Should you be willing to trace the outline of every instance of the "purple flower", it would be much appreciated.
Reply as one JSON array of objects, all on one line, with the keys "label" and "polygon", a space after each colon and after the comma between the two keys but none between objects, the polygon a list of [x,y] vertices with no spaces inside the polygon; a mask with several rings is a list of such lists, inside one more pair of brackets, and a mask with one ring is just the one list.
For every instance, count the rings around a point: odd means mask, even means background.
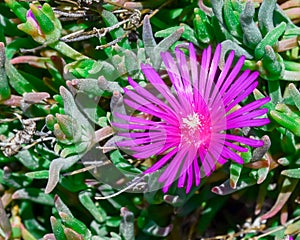
[{"label": "purple flower", "polygon": [[217,46],[214,55],[210,46],[202,52],[201,65],[197,60],[196,52],[192,44],[189,44],[189,59],[179,48],[175,49],[176,62],[169,52],[161,53],[172,87],[169,87],[149,64],[143,64],[141,68],[145,76],[149,81],[153,89],[151,91],[142,87],[129,77],[129,82],[134,90],[125,89],[125,96],[124,101],[126,105],[133,109],[134,113],[139,112],[152,117],[150,119],[142,118],[136,115],[131,116],[118,113],[114,113],[114,118],[119,118],[118,122],[112,124],[119,129],[119,136],[125,137],[125,140],[118,142],[118,146],[124,149],[132,151],[135,158],[147,158],[154,155],[162,157],[143,173],[148,174],[163,169],[158,181],[163,183],[163,191],[167,192],[171,184],[178,179],[178,187],[186,187],[186,192],[189,192],[193,184],[199,186],[201,177],[210,175],[215,169],[216,163],[223,164],[229,159],[243,165],[243,159],[235,152],[248,152],[246,145],[253,147],[259,147],[263,145],[262,141],[233,134],[229,130],[246,127],[258,127],[269,123],[269,119],[261,117],[269,110],[260,107],[269,101],[269,97],[257,100],[241,107],[238,104],[249,96],[258,85],[257,78],[260,73],[247,70],[241,72],[244,63],[245,57],[240,57],[233,67],[234,51],[230,53],[221,72],[218,67],[221,53],[221,44]]},{"label": "purple flower", "polygon": [[[36,18],[33,13],[31,9],[30,8],[27,12],[26,17],[27,22],[31,24],[35,29],[38,33],[40,35],[42,35],[42,31],[40,27],[38,22],[37,22]],[[41,6],[38,6],[39,9],[41,9]]]}]

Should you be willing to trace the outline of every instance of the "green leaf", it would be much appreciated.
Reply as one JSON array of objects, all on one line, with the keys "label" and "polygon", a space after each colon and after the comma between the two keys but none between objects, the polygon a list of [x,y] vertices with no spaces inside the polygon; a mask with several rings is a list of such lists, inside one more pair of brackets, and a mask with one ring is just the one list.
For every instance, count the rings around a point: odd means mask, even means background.
[{"label": "green leaf", "polygon": [[21,4],[16,1],[12,0],[7,0],[5,1],[7,5],[14,13],[22,22],[26,22],[26,17],[27,9],[22,6]]},{"label": "green leaf", "polygon": [[24,227],[22,228],[21,229],[22,239],[27,240],[36,240],[36,238]]},{"label": "green leaf", "polygon": [[64,42],[60,41],[54,41],[54,42],[49,44],[50,48],[51,47],[62,54],[72,59],[77,60],[87,59],[89,58],[83,55],[79,52],[75,50]]},{"label": "green leaf", "polygon": [[62,87],[60,87],[60,93],[63,99],[64,103],[64,108],[65,114],[66,114],[75,118],[84,130],[83,134],[90,137],[90,139],[93,139],[94,133],[94,131],[92,127],[86,117],[81,113],[76,104],[74,98],[71,93],[66,88]]},{"label": "green leaf", "polygon": [[8,60],[11,60],[15,54],[15,53],[19,51],[20,48],[24,48],[26,49],[34,46],[35,42],[33,40],[26,38],[16,38],[11,42],[6,45],[6,56]]},{"label": "green leaf", "polygon": [[8,62],[10,61],[6,61],[5,68],[7,76],[8,76],[10,85],[14,88],[14,90],[20,94],[21,95],[28,92],[33,92],[37,90],[31,85],[29,81],[25,79],[11,63]]},{"label": "green leaf", "polygon": [[167,51],[175,42],[179,40],[183,33],[183,29],[181,28],[180,28],[174,32],[167,37],[162,40],[158,45],[154,47],[153,51],[155,55],[155,59],[151,59],[154,66],[154,68],[158,68],[161,64],[161,60],[160,53],[163,52]]},{"label": "green leaf", "polygon": [[300,94],[299,90],[297,90],[296,86],[292,83],[291,82],[288,86],[288,90],[290,94],[291,95],[293,100],[295,104],[299,111],[300,109]]},{"label": "green leaf", "polygon": [[60,220],[56,219],[55,217],[51,216],[50,219],[52,229],[56,239],[63,240],[67,240],[67,239],[64,232],[64,228]]},{"label": "green leaf", "polygon": [[37,188],[24,188],[16,191],[14,193],[12,197],[14,199],[23,199],[42,204],[47,205],[53,206],[54,205],[54,201],[52,196],[48,194],[46,194],[41,190]]},{"label": "green leaf", "polygon": [[39,26],[43,32],[44,34],[48,34],[52,32],[55,28],[54,24],[53,23],[49,17],[44,13],[44,9],[49,7],[51,8],[48,4],[44,4],[42,8],[43,9],[40,9],[36,6],[32,4],[31,3],[30,8],[31,10],[36,19],[37,23],[38,21]]},{"label": "green leaf", "polygon": [[73,216],[71,212],[67,206],[61,199],[58,195],[55,195],[54,200],[55,207],[58,212],[63,212],[69,215],[69,216]]},{"label": "green leaf", "polygon": [[[261,99],[267,97],[261,93],[258,89],[256,89],[253,91],[254,97],[256,100]],[[270,112],[270,111],[275,109],[275,104],[270,101],[271,102],[269,102],[265,104],[264,103],[264,107],[268,108],[269,112]]]},{"label": "green leaf", "polygon": [[197,39],[199,41],[206,44],[210,43],[212,40],[212,26],[211,26],[208,18],[204,12],[200,9],[196,8],[194,11],[195,16],[193,22],[193,27],[195,32],[195,36]]},{"label": "green leaf", "polygon": [[247,1],[244,9],[240,16],[240,19],[241,27],[243,31],[243,41],[246,46],[252,49],[254,49],[257,45],[262,39],[262,35],[253,19],[255,12],[255,10],[253,2],[249,1]]},{"label": "green leaf", "polygon": [[160,237],[164,237],[168,236],[171,231],[172,231],[173,227],[171,224],[169,226],[163,227],[158,226],[154,221],[149,221],[143,229],[143,233],[144,232],[151,236]]},{"label": "green leaf", "polygon": [[1,232],[3,232],[5,236],[6,239],[9,239],[12,229],[8,216],[6,213],[6,212],[1,199],[0,200],[0,226]]},{"label": "green leaf", "polygon": [[72,229],[70,228],[64,228],[64,232],[67,239],[68,240],[84,240],[84,237],[83,236]]},{"label": "green leaf", "polygon": [[285,232],[283,233],[291,235],[294,234],[299,234],[300,232],[300,221],[296,221],[295,223],[289,224],[286,228]]},{"label": "green leaf", "polygon": [[1,41],[0,44],[0,103],[5,100],[9,98],[10,98],[10,93],[11,95],[10,88],[8,82],[7,75],[6,77],[5,64],[6,60],[5,53],[5,48],[3,43]]},{"label": "green leaf", "polygon": [[212,188],[212,192],[217,194],[220,195],[227,195],[238,191],[239,190],[249,187],[256,184],[256,182],[254,178],[250,178],[250,177],[248,178],[244,178],[239,181],[235,189],[231,188],[230,181],[231,180],[227,180],[222,184],[218,186],[216,186]]},{"label": "green leaf", "polygon": [[91,237],[91,233],[84,223],[75,218],[74,217],[67,214],[63,212],[59,212],[59,214],[64,224],[71,229],[81,235],[84,236],[85,239],[89,239]]},{"label": "green leaf", "polygon": [[215,16],[219,22],[219,23],[224,24],[223,18],[223,14],[222,9],[223,11],[224,0],[211,0],[212,9]]},{"label": "green leaf", "polygon": [[146,15],[144,19],[143,29],[142,38],[144,43],[144,47],[146,51],[147,54],[150,55],[152,50],[153,50],[156,45],[157,45],[154,37],[153,34],[149,16]]},{"label": "green leaf", "polygon": [[293,192],[298,182],[298,179],[286,178],[285,178],[283,182],[282,188],[281,188],[279,196],[278,196],[276,201],[272,208],[266,213],[262,216],[261,215],[261,219],[268,219],[276,215],[282,208],[286,203],[290,196]]},{"label": "green leaf", "polygon": [[295,168],[297,169],[291,169],[283,170],[281,173],[281,174],[286,176],[288,177],[295,178],[299,179],[300,177],[300,168]]},{"label": "green leaf", "polygon": [[282,95],[281,91],[280,84],[279,80],[275,81],[269,81],[268,84],[269,96],[271,97],[271,101],[274,105],[275,104],[282,102]]},{"label": "green leaf", "polygon": [[100,223],[104,222],[106,219],[106,213],[104,209],[98,204],[96,207],[95,203],[92,200],[90,196],[90,193],[86,192],[81,192],[79,195],[79,200],[84,207],[92,214],[96,221],[97,221]]},{"label": "green leaf", "polygon": [[[111,12],[103,9],[101,12],[101,15],[104,21],[107,26],[112,27],[117,24],[119,23],[119,21],[115,15]],[[109,32],[113,39],[115,39],[120,38],[124,36],[125,32],[122,27],[120,27],[118,28],[113,30]],[[130,49],[130,46],[127,39],[123,42],[122,46],[126,48],[126,49]]]},{"label": "green leaf", "polygon": [[121,222],[121,217],[114,216],[112,217],[107,217],[106,221],[106,225],[110,227],[119,227]]},{"label": "green leaf", "polygon": [[68,115],[56,114],[56,116],[57,122],[64,135],[65,135],[67,139],[72,140],[73,143],[78,143],[80,140],[82,136],[80,135],[82,134],[80,130],[81,127],[76,119],[69,116]]},{"label": "green leaf", "polygon": [[283,151],[287,156],[295,154],[297,151],[297,143],[295,137],[295,135],[286,129],[284,127],[282,132],[283,132],[280,143]]},{"label": "green leaf", "polygon": [[230,0],[226,0],[224,1],[223,10],[223,14],[226,25],[229,31],[233,36],[238,37],[242,35],[242,31],[239,18],[235,15],[237,14],[234,10],[232,5],[232,1]]},{"label": "green leaf", "polygon": [[28,150],[26,150],[18,152],[15,156],[20,162],[30,170],[33,170],[39,168],[39,159],[33,154]]},{"label": "green leaf", "polygon": [[278,80],[283,73],[284,67],[283,59],[282,58],[279,54],[275,53],[272,47],[268,45],[265,48],[265,53],[262,60],[263,66],[265,71],[266,69],[267,73],[268,74],[263,74],[263,78],[265,78],[269,80]]},{"label": "green leaf", "polygon": [[[163,30],[160,31],[155,33],[155,37],[160,37],[164,38],[168,37],[173,34],[177,31],[183,28],[183,31],[181,37],[185,39],[190,42],[191,42],[195,45],[198,46],[198,42],[196,36],[195,38],[195,34],[194,30],[188,25],[183,23],[179,25],[181,26],[177,26],[173,27]],[[175,42],[174,40],[173,43]]]},{"label": "green leaf", "polygon": [[241,172],[242,172],[243,166],[243,165],[232,162],[230,166],[230,186],[234,189],[236,188],[238,180],[239,180]]},{"label": "green leaf", "polygon": [[121,213],[122,219],[120,225],[120,233],[123,237],[126,240],[134,240],[135,238],[134,223],[135,221],[134,214],[127,209],[128,208],[123,207],[122,209],[121,207]]},{"label": "green leaf", "polygon": [[273,14],[276,4],[276,0],[264,0],[261,5],[258,12],[258,24],[260,28],[262,33],[265,35],[267,34],[274,29],[273,20]]},{"label": "green leaf", "polygon": [[55,187],[57,184],[59,180],[59,175],[62,170],[66,170],[67,169],[78,161],[82,156],[83,155],[75,155],[65,158],[58,158],[52,161],[50,165],[49,172],[49,177],[45,191],[46,194],[51,192]]},{"label": "green leaf", "polygon": [[38,179],[48,179],[49,175],[49,171],[47,170],[41,170],[39,171],[29,172],[25,173],[25,176],[29,177],[27,178]]},{"label": "green leaf", "polygon": [[[95,69],[95,65],[96,63],[94,60],[90,59],[81,59],[71,63],[66,66],[66,70],[70,71],[76,78],[84,78],[88,77],[89,73],[92,69]],[[99,69],[100,71],[100,68]]]},{"label": "green leaf", "polygon": [[275,45],[275,44],[284,32],[286,28],[286,24],[287,23],[283,22],[277,26],[271,31],[266,34],[266,35],[258,45],[256,46],[255,51],[255,59],[259,60],[260,59],[264,56],[265,52],[265,49],[267,45],[271,46]]},{"label": "green leaf", "polygon": [[226,61],[226,56],[229,50],[234,50],[235,56],[239,57],[244,56],[248,59],[253,59],[253,56],[246,51],[246,50],[241,47],[236,43],[230,40],[226,40],[221,43],[222,45],[222,50],[220,59],[220,63],[221,70],[224,66]]},{"label": "green leaf", "polygon": [[295,116],[288,116],[286,112],[282,112],[274,110],[272,110],[271,109],[270,114],[275,121],[292,132],[297,136],[300,136],[300,121],[299,117],[295,118],[293,117]]}]

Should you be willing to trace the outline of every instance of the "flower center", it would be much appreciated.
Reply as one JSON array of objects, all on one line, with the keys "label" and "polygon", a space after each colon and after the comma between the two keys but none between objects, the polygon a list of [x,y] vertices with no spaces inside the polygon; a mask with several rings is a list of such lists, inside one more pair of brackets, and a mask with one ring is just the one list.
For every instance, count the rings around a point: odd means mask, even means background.
[{"label": "flower center", "polygon": [[186,116],[186,117],[182,118],[182,122],[180,127],[181,133],[181,142],[183,142],[196,147],[204,146],[208,147],[211,135],[211,122],[208,116],[193,112],[193,113]]}]

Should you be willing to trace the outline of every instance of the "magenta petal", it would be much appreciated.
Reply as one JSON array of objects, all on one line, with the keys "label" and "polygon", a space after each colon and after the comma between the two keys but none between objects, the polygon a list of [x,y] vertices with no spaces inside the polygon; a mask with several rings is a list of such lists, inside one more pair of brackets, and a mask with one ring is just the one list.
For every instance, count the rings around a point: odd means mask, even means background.
[{"label": "magenta petal", "polygon": [[179,70],[173,58],[170,53],[166,52],[161,54],[163,61],[166,67],[166,69],[174,87],[178,94],[179,93],[184,90],[184,88]]},{"label": "magenta petal", "polygon": [[215,51],[212,61],[210,65],[210,69],[206,86],[204,94],[204,99],[208,99],[211,93],[212,94],[213,92],[214,86],[214,81],[218,67],[219,59],[220,61],[221,51],[221,44],[218,44]]},{"label": "magenta petal", "polygon": [[227,114],[227,119],[233,119],[240,115],[241,115],[254,110],[257,109],[265,104],[270,101],[270,98],[262,98],[264,99],[260,99],[248,104],[237,110],[236,110],[228,115]]},{"label": "magenta petal", "polygon": [[260,147],[264,145],[264,142],[262,140],[258,140],[244,137],[240,136],[226,134],[226,137],[224,137],[228,140],[232,140],[231,141],[243,143],[243,144],[248,145],[254,147]]},{"label": "magenta petal", "polygon": [[208,162],[207,161],[206,157],[206,153],[205,153],[200,150],[198,152],[199,154],[202,166],[203,169],[206,176],[209,176],[211,172],[211,168]]},{"label": "magenta petal", "polygon": [[236,77],[239,73],[244,63],[246,57],[242,56],[235,65],[231,72],[224,83],[220,89],[220,94],[223,95],[227,90],[232,83],[234,81]]},{"label": "magenta petal", "polygon": [[223,153],[222,152],[223,157],[228,158],[226,159],[231,159],[237,163],[239,164],[243,164],[244,162],[244,160],[238,155],[234,152],[228,149],[229,148],[224,148]]},{"label": "magenta petal", "polygon": [[198,80],[199,82],[198,73],[199,65],[198,65],[196,53],[195,49],[192,43],[189,44],[190,60],[190,65],[192,81],[192,86],[193,84],[194,88],[197,86],[198,86]]},{"label": "magenta petal", "polygon": [[[153,85],[153,87],[157,89],[163,96],[168,102],[175,112],[178,112],[180,108],[180,107],[177,100],[173,95],[170,90],[162,80],[157,73],[151,66],[147,65],[142,65],[142,70],[145,75],[147,78],[148,79],[152,81]],[[139,86],[138,90],[140,88]]]},{"label": "magenta petal", "polygon": [[173,184],[171,183],[174,182],[175,178],[178,173],[178,171],[180,168],[183,162],[186,158],[186,154],[188,154],[182,149],[180,149],[177,153],[174,158],[171,162],[166,168],[166,169],[159,178],[160,183],[165,181],[167,185]]},{"label": "magenta petal", "polygon": [[225,141],[224,144],[225,145],[237,151],[242,152],[247,152],[248,150],[247,148],[236,145],[230,142]]},{"label": "magenta petal", "polygon": [[193,162],[194,173],[195,177],[195,184],[197,187],[200,183],[201,176],[200,171],[199,165],[196,157]]},{"label": "magenta petal", "polygon": [[176,185],[180,188],[184,187],[187,175],[187,171],[183,172],[185,171],[181,171],[181,174],[178,181],[178,185]]},{"label": "magenta petal", "polygon": [[217,89],[221,89],[221,85],[222,86],[224,82],[227,78],[226,78],[230,72],[229,71],[232,65],[234,58],[234,51],[231,51],[228,56],[225,63],[223,70],[222,70],[220,75],[217,81],[216,86]]},{"label": "magenta petal", "polygon": [[240,102],[243,100],[252,93],[255,88],[257,87],[258,83],[259,82],[254,82],[250,87],[246,89],[242,92],[241,93],[238,97],[228,104],[227,102],[226,104],[225,111],[227,112],[231,110],[234,107]]},{"label": "magenta petal", "polygon": [[183,89],[187,98],[192,99],[192,88],[190,78],[189,68],[188,64],[186,60],[185,54],[178,48],[176,48],[175,51],[176,56],[182,80],[183,85]]},{"label": "magenta petal", "polygon": [[186,193],[189,193],[191,189],[193,182],[193,165],[192,165],[188,168],[187,172],[189,173],[187,173],[188,177],[187,180]]},{"label": "magenta petal", "polygon": [[263,119],[257,119],[245,120],[241,122],[241,121],[234,122],[226,128],[228,130],[234,128],[252,127],[257,127],[269,124],[270,122],[270,120],[266,118],[261,118]]},{"label": "magenta petal", "polygon": [[159,169],[165,165],[170,159],[171,158],[177,153],[178,149],[176,148],[173,149],[173,150],[168,153],[162,158],[152,166],[145,171],[144,173],[150,173],[155,171]]},{"label": "magenta petal", "polygon": [[150,125],[143,125],[128,123],[129,124],[119,123],[112,123],[112,126],[119,128],[127,129],[131,129],[131,130],[135,129],[144,130],[148,130],[154,127]]},{"label": "magenta petal", "polygon": [[[128,80],[131,85],[132,86],[133,86],[136,91],[140,94],[143,99],[146,99],[150,101],[154,104],[158,105],[161,109],[165,110],[168,114],[173,115],[175,115],[173,111],[174,110],[171,110],[169,106],[168,106],[158,98],[157,97],[153,95],[145,89],[140,86],[136,83],[129,77]],[[161,86],[158,88],[162,88],[164,86],[166,89],[166,85],[163,85],[156,84],[156,86]],[[128,92],[127,90],[126,93]],[[159,83],[161,84],[161,82]],[[134,97],[133,99],[135,99]]]}]

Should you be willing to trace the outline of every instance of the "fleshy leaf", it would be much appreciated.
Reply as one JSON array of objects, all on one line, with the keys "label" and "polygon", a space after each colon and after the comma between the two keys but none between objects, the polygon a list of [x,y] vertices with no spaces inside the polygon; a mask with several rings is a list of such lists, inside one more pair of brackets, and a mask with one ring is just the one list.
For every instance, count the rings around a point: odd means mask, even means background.
[{"label": "fleshy leaf", "polygon": [[256,46],[255,51],[255,57],[256,59],[260,59],[264,56],[265,52],[265,48],[267,45],[272,46],[275,44],[284,32],[286,28],[286,24],[287,23],[283,22],[277,26],[271,31],[266,34],[266,35],[258,45]]},{"label": "fleshy leaf", "polygon": [[272,30],[273,30],[274,27],[273,22],[273,14],[276,4],[276,0],[264,0],[261,5],[258,12],[258,19],[259,25],[261,32],[265,35]]},{"label": "fleshy leaf", "polygon": [[244,9],[240,16],[240,21],[243,32],[243,38],[244,44],[253,49],[255,48],[258,43],[262,40],[262,35],[253,19],[255,12],[254,3],[250,1],[247,1]]},{"label": "fleshy leaf", "polygon": [[233,193],[237,191],[251,186],[255,184],[256,184],[256,182],[254,178],[245,178],[241,180],[240,180],[236,186],[236,187],[237,188],[233,189],[230,184],[230,180],[226,180],[224,183],[218,186],[213,187],[211,191],[219,195],[227,195]]},{"label": "fleshy leaf", "polygon": [[165,237],[172,231],[173,227],[173,225],[169,225],[165,227],[161,227],[157,225],[154,221],[149,221],[143,229],[143,233],[144,232],[152,236],[159,237]]},{"label": "fleshy leaf", "polygon": [[100,205],[96,206],[94,202],[92,200],[89,193],[87,192],[83,192],[79,194],[79,200],[84,207],[93,215],[94,219],[100,223],[104,222],[106,219],[106,213],[105,211]]},{"label": "fleshy leaf", "polygon": [[223,10],[223,14],[225,23],[229,31],[233,36],[238,37],[242,35],[242,31],[239,18],[238,17],[232,6],[232,1],[230,0],[226,0],[224,1]]},{"label": "fleshy leaf", "polygon": [[7,75],[6,77],[5,64],[6,60],[5,53],[5,47],[3,43],[1,41],[0,43],[0,102],[2,102],[10,97],[11,91],[10,93],[10,88],[8,82]]},{"label": "fleshy leaf", "polygon": [[231,188],[235,189],[237,187],[237,183],[240,177],[241,171],[242,173],[243,165],[235,163],[236,162],[232,162],[230,166],[230,184]]},{"label": "fleshy leaf", "polygon": [[282,208],[289,198],[296,186],[298,182],[298,179],[285,178],[280,192],[278,197],[274,205],[268,212],[261,216],[261,219],[268,219],[276,215]]},{"label": "fleshy leaf", "polygon": [[55,195],[54,200],[55,208],[56,208],[58,212],[63,212],[69,215],[69,216],[73,216],[71,212],[67,206],[61,199],[58,195]]},{"label": "fleshy leaf", "polygon": [[14,199],[24,199],[29,200],[34,202],[52,206],[53,205],[54,205],[53,197],[51,195],[47,194],[46,194],[39,189],[35,188],[23,188],[25,189],[20,189],[15,192],[14,193],[12,197]]},{"label": "fleshy leaf", "polygon": [[5,68],[7,76],[8,76],[10,85],[14,88],[14,90],[18,92],[21,95],[28,92],[33,92],[37,90],[31,85],[29,81],[25,79],[13,65],[8,61],[6,61]]},{"label": "fleshy leaf", "polygon": [[271,110],[270,114],[275,121],[292,132],[297,136],[300,136],[300,120],[296,115],[296,119],[294,115],[295,114],[289,114],[286,112],[279,111],[275,110]]},{"label": "fleshy leaf", "polygon": [[291,178],[295,178],[299,179],[300,177],[300,168],[295,168],[297,169],[291,169],[283,170],[281,173],[281,174]]},{"label": "fleshy leaf", "polygon": [[297,91],[297,89],[293,83],[292,83],[288,85],[288,89],[290,94],[291,95],[293,100],[295,104],[299,111],[300,109],[300,93],[298,89]]},{"label": "fleshy leaf", "polygon": [[120,233],[123,237],[126,240],[131,240],[135,238],[134,229],[134,214],[127,209],[128,208],[123,207],[122,209],[121,207],[121,213],[122,219],[120,225]]},{"label": "fleshy leaf", "polygon": [[55,238],[55,239],[66,240],[67,240],[67,239],[64,232],[64,228],[60,220],[56,219],[55,217],[51,216],[50,219],[51,225]]},{"label": "fleshy leaf", "polygon": [[11,235],[12,229],[8,216],[5,211],[5,209],[3,205],[1,198],[0,200],[0,225],[1,231],[5,234],[5,238],[8,239],[9,239]]},{"label": "fleshy leaf", "polygon": [[66,227],[65,229],[64,227],[64,232],[67,239],[70,240],[84,240],[84,237],[80,234],[73,230],[73,229]]},{"label": "fleshy leaf", "polygon": [[49,172],[49,177],[47,185],[45,189],[45,193],[49,193],[54,189],[57,184],[59,180],[59,175],[62,170],[66,170],[67,169],[78,161],[82,156],[80,155],[76,155],[65,158],[58,158],[52,161],[50,165]]},{"label": "fleshy leaf", "polygon": [[30,178],[35,179],[48,179],[49,175],[49,171],[47,170],[39,170],[41,171],[27,172],[25,175]]},{"label": "fleshy leaf", "polygon": [[63,212],[59,212],[59,214],[64,224],[71,229],[81,235],[86,239],[89,239],[91,236],[91,234],[89,230],[84,223],[83,223],[72,216],[69,215]]}]

